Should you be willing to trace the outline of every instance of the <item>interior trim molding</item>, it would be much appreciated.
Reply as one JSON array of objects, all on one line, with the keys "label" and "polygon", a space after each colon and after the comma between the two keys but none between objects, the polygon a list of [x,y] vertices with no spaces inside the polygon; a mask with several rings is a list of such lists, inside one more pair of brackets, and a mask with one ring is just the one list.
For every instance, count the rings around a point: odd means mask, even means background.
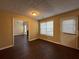
[{"label": "interior trim molding", "polygon": [[23,36],[25,34],[15,34],[17,35],[12,35],[15,36]]},{"label": "interior trim molding", "polygon": [[2,48],[0,48],[0,50],[2,50],[13,47],[15,45],[8,45],[10,46],[6,46]]},{"label": "interior trim molding", "polygon": [[67,47],[74,49],[79,50],[79,48],[75,48],[64,45],[61,43],[56,42],[48,40],[42,39],[43,40],[53,43],[61,45]]},{"label": "interior trim molding", "polygon": [[37,38],[32,38],[34,39],[29,39],[29,41],[33,41],[39,39]]}]

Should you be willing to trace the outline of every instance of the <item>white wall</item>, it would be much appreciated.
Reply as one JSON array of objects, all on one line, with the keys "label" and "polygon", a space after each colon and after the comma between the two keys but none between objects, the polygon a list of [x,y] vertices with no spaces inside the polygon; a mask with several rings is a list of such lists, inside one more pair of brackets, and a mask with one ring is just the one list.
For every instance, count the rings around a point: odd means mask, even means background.
[{"label": "white wall", "polygon": [[21,20],[15,20],[14,18],[14,22],[13,27],[14,25],[13,31],[13,35],[22,35],[23,33],[23,21]]}]

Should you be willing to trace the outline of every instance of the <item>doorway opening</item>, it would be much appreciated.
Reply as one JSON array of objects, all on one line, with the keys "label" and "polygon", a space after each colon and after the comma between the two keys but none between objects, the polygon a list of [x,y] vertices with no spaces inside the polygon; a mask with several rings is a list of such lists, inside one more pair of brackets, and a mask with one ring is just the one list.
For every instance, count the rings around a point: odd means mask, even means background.
[{"label": "doorway opening", "polygon": [[24,37],[25,35],[28,41],[29,37],[29,35],[28,37],[29,33],[28,30],[28,26],[27,22],[23,22],[23,27]]},{"label": "doorway opening", "polygon": [[28,27],[28,23],[26,21],[14,19],[13,22],[13,32],[14,42],[14,46],[17,46],[24,45],[22,46],[27,45],[27,42],[29,38],[29,33],[28,29],[29,31]]}]

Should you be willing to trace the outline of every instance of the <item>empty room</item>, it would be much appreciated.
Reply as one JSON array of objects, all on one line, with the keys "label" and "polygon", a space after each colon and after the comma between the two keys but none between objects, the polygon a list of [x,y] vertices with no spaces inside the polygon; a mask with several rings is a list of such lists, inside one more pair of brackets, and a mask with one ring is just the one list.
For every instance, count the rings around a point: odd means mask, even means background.
[{"label": "empty room", "polygon": [[79,59],[79,0],[0,0],[0,59]]}]

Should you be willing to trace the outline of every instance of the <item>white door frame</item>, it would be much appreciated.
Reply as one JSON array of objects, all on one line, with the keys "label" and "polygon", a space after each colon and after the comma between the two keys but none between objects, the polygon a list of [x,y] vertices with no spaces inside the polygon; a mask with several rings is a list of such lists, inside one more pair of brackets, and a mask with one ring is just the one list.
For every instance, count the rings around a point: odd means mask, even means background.
[{"label": "white door frame", "polygon": [[[14,16],[13,19],[12,24],[13,22],[12,27],[13,25],[12,30],[12,32],[13,36],[12,34],[13,38],[13,47],[15,45],[14,34],[14,22],[16,18]],[[29,30],[28,22],[23,20],[23,22],[26,22],[27,24],[28,30]],[[28,42],[30,37],[28,34]],[[29,32],[30,31],[28,31],[28,32]]]}]

